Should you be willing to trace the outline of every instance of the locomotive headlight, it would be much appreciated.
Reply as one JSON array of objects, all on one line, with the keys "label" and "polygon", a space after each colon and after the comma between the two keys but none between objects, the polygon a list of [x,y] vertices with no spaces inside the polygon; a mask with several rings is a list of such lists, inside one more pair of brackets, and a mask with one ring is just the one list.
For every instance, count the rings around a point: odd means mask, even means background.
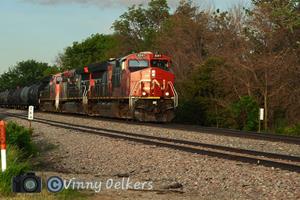
[{"label": "locomotive headlight", "polygon": [[165,96],[169,96],[171,94],[169,92],[165,92]]},{"label": "locomotive headlight", "polygon": [[151,75],[154,79],[156,75],[156,71],[154,70],[151,71]]},{"label": "locomotive headlight", "polygon": [[147,94],[144,90],[142,93],[142,96],[146,96]]}]

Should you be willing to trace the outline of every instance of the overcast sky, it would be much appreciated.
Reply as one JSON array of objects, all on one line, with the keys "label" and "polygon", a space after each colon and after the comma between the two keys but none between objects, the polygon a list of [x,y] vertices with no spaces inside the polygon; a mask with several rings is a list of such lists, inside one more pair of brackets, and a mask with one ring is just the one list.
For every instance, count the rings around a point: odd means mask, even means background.
[{"label": "overcast sky", "polygon": [[[147,0],[0,0],[0,73],[6,71],[8,67],[13,66],[16,62],[29,59],[33,59],[53,64],[56,56],[66,47],[72,44],[73,41],[80,41],[94,33],[109,33],[113,32],[110,28],[114,20],[127,10],[127,7],[133,4],[143,3],[147,3]],[[203,6],[214,5],[216,8],[227,9],[236,3],[242,2],[246,3],[251,0],[195,0],[195,3],[205,5]],[[171,7],[175,8],[179,0],[170,0],[169,3]]]}]

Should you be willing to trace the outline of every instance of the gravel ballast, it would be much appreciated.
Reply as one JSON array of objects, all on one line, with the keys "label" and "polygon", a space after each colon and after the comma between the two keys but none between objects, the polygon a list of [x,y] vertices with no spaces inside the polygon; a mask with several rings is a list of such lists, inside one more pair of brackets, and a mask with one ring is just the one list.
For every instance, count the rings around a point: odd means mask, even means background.
[{"label": "gravel ballast", "polygon": [[[41,147],[49,150],[41,155],[42,159],[38,161],[44,170],[61,173],[66,177],[77,174],[87,179],[98,180],[129,178],[133,181],[146,182],[152,182],[155,190],[167,191],[172,190],[176,192],[161,194],[157,192],[149,194],[145,192],[138,194],[131,191],[121,191],[124,198],[130,194],[137,198],[170,199],[182,198],[199,199],[300,199],[300,175],[294,172],[253,165],[195,154],[186,153],[166,148],[140,144],[117,139],[113,139],[91,134],[68,130],[33,122],[34,134],[34,139]],[[36,113],[36,117],[71,123],[123,131],[183,139],[212,144],[216,144],[255,150],[296,155],[300,155],[300,146],[275,142],[262,141],[199,133],[181,130],[159,128],[148,125],[130,124],[118,121],[92,119],[43,113]],[[6,119],[15,121],[27,127],[28,121],[10,117]],[[9,110],[14,113],[24,113],[24,111]]]},{"label": "gravel ballast", "polygon": [[[289,155],[300,156],[300,146],[295,144],[290,144],[279,142],[252,139],[239,137],[216,135],[205,133],[201,133],[194,131],[188,130],[189,126],[183,126],[187,128],[187,130],[177,129],[168,127],[169,125],[165,126],[165,128],[161,128],[165,125],[141,124],[131,123],[129,124],[124,121],[116,120],[118,121],[109,120],[105,119],[85,118],[79,115],[75,117],[65,115],[46,113],[36,113],[35,116],[40,118],[64,122],[69,123],[77,124],[120,131],[125,131],[130,133],[134,133],[164,137],[179,139],[183,139],[198,142],[232,147],[252,150],[266,152],[284,154]],[[10,110],[10,112],[24,113],[24,111],[15,110]]]}]

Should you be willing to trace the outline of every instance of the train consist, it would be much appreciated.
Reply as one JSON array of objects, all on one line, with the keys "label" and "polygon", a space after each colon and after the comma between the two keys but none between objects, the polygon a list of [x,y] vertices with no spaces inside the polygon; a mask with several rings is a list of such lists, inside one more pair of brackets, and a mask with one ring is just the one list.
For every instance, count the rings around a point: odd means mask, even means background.
[{"label": "train consist", "polygon": [[178,105],[178,96],[174,86],[174,75],[171,70],[171,60],[169,56],[148,52],[134,53],[119,59],[114,59],[101,63],[91,64],[80,69],[68,71],[54,75],[34,85],[13,90],[5,91],[0,93],[0,105],[3,107],[12,107],[25,108],[32,104],[42,111],[76,113],[85,114],[93,116],[100,116],[117,118],[134,119],[141,121],[164,122],[169,122],[175,117],[174,110]]}]

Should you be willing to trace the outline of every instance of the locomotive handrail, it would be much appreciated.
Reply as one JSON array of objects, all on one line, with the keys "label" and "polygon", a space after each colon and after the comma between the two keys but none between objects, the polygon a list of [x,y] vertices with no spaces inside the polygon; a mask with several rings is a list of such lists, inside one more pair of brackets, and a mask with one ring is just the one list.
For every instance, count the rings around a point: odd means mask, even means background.
[{"label": "locomotive handrail", "polygon": [[87,86],[85,85],[83,85],[84,90],[83,93],[82,102],[83,104],[87,104],[88,100],[87,97],[88,89],[87,91]]},{"label": "locomotive handrail", "polygon": [[86,97],[88,92],[90,91],[90,83],[89,86],[88,90],[87,88],[87,84],[91,81],[88,80],[83,81],[81,82],[85,84],[81,85],[84,87],[83,96],[84,97]]},{"label": "locomotive handrail", "polygon": [[172,82],[170,80],[168,83],[168,86],[169,84],[174,95],[174,106],[175,108],[178,107],[178,94]]},{"label": "locomotive handrail", "polygon": [[86,97],[87,95],[87,90],[85,89],[87,89],[86,85],[83,85],[84,90],[83,93],[83,97]]},{"label": "locomotive handrail", "polygon": [[132,94],[136,87],[139,82],[137,82],[130,92],[129,97],[129,109],[131,109],[133,105],[133,99]]}]

